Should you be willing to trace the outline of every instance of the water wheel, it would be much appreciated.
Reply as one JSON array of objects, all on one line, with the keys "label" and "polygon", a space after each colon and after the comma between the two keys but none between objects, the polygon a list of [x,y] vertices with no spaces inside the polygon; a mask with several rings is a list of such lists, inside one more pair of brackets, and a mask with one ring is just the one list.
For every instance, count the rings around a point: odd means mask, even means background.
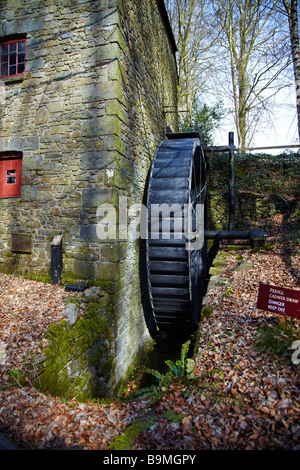
[{"label": "water wheel", "polygon": [[156,150],[150,171],[147,197],[148,219],[148,229],[146,249],[148,282],[150,301],[155,322],[160,330],[194,330],[198,325],[202,299],[205,287],[206,243],[204,239],[204,231],[206,227],[206,161],[199,133],[195,131],[190,133],[167,133],[167,140],[161,142]]}]

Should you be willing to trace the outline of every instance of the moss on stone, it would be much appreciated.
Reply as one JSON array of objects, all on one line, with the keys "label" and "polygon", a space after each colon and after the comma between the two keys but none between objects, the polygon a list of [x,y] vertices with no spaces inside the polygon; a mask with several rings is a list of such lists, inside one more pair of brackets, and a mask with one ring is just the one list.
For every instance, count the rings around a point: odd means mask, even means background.
[{"label": "moss on stone", "polygon": [[215,262],[214,263],[214,267],[218,268],[219,267],[224,267],[228,264],[226,262],[222,261],[217,261]]},{"label": "moss on stone", "polygon": [[249,249],[249,246],[247,245],[227,245],[227,250],[230,251],[235,251]]},{"label": "moss on stone", "polygon": [[[43,392],[48,392],[55,396],[59,396],[69,399],[75,396],[84,399],[105,395],[110,392],[107,388],[112,384],[112,376],[114,372],[114,365],[111,353],[113,338],[112,331],[101,314],[101,299],[98,301],[92,300],[86,303],[86,314],[72,326],[63,320],[50,326],[44,337],[50,342],[44,351],[45,360],[36,383]],[[101,389],[100,382],[104,384]]]},{"label": "moss on stone", "polygon": [[253,247],[251,250],[251,252],[252,254],[257,253],[261,251],[261,248],[259,247]]},{"label": "moss on stone", "polygon": [[202,308],[200,316],[201,320],[201,321],[205,318],[210,318],[212,316],[213,312],[213,310],[211,306],[206,306]]},{"label": "moss on stone", "polygon": [[271,251],[274,249],[274,246],[269,243],[265,243],[262,248],[264,249],[262,250]]},{"label": "moss on stone", "polygon": [[36,276],[32,275],[31,277],[33,280],[37,280],[39,282],[47,283],[51,283],[51,276],[47,275],[40,275]]},{"label": "moss on stone", "polygon": [[217,275],[222,274],[223,270],[221,268],[211,267],[209,270],[209,275],[214,276],[219,276]]},{"label": "moss on stone", "polygon": [[120,380],[116,389],[116,395],[115,393],[116,398],[123,398],[124,394],[127,390],[128,382],[133,380],[131,379],[135,374],[137,365],[141,366],[142,364],[146,365],[148,363],[150,355],[153,350],[153,342],[154,341],[150,340],[142,346],[140,346],[132,359],[131,363],[126,372]]},{"label": "moss on stone", "polygon": [[237,271],[245,271],[250,269],[254,266],[253,265],[251,262],[247,261],[243,262],[242,262],[234,269]]}]

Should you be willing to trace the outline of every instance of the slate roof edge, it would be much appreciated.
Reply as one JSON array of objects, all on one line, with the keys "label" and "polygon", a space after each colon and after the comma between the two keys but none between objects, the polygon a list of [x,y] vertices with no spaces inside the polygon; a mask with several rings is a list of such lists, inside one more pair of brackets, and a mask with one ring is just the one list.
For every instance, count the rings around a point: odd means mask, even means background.
[{"label": "slate roof edge", "polygon": [[167,10],[165,6],[164,0],[156,0],[157,5],[159,9],[166,28],[169,38],[172,48],[174,55],[178,50],[170,22]]}]

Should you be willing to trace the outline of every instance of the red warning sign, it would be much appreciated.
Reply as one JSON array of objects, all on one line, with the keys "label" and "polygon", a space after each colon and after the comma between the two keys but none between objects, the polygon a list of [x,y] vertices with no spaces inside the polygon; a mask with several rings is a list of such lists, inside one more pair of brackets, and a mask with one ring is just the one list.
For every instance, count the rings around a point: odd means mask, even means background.
[{"label": "red warning sign", "polygon": [[300,290],[296,290],[292,289],[279,287],[271,285],[260,284],[259,289],[257,303],[257,308],[268,311],[276,313],[281,314],[300,319]]}]

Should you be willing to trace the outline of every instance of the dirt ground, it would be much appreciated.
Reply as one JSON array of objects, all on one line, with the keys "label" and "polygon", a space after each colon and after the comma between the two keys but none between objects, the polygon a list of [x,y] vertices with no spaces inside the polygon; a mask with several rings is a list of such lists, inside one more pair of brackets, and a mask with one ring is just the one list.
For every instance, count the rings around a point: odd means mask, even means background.
[{"label": "dirt ground", "polygon": [[[300,424],[299,367],[280,355],[266,350],[260,350],[256,347],[259,330],[264,326],[278,325],[285,318],[256,308],[259,282],[299,290],[299,244],[284,233],[279,233],[271,242],[274,248],[253,253],[249,248],[239,251],[227,251],[220,280],[207,292],[206,305],[212,307],[212,315],[201,323],[194,351],[194,379],[170,379],[166,386],[131,395],[138,385],[134,382],[128,384],[128,393],[123,400],[107,403],[97,400],[81,403],[75,400],[68,401],[43,394],[30,386],[8,386],[8,379],[13,376],[17,379],[28,358],[40,353],[45,345],[43,334],[50,324],[61,319],[67,293],[60,287],[0,274],[0,327],[2,350],[0,401],[0,432],[15,445],[22,449],[41,450],[73,449],[92,450],[123,449],[130,450],[176,450],[180,451],[203,450],[300,450]],[[294,324],[299,339],[299,319]]]}]

